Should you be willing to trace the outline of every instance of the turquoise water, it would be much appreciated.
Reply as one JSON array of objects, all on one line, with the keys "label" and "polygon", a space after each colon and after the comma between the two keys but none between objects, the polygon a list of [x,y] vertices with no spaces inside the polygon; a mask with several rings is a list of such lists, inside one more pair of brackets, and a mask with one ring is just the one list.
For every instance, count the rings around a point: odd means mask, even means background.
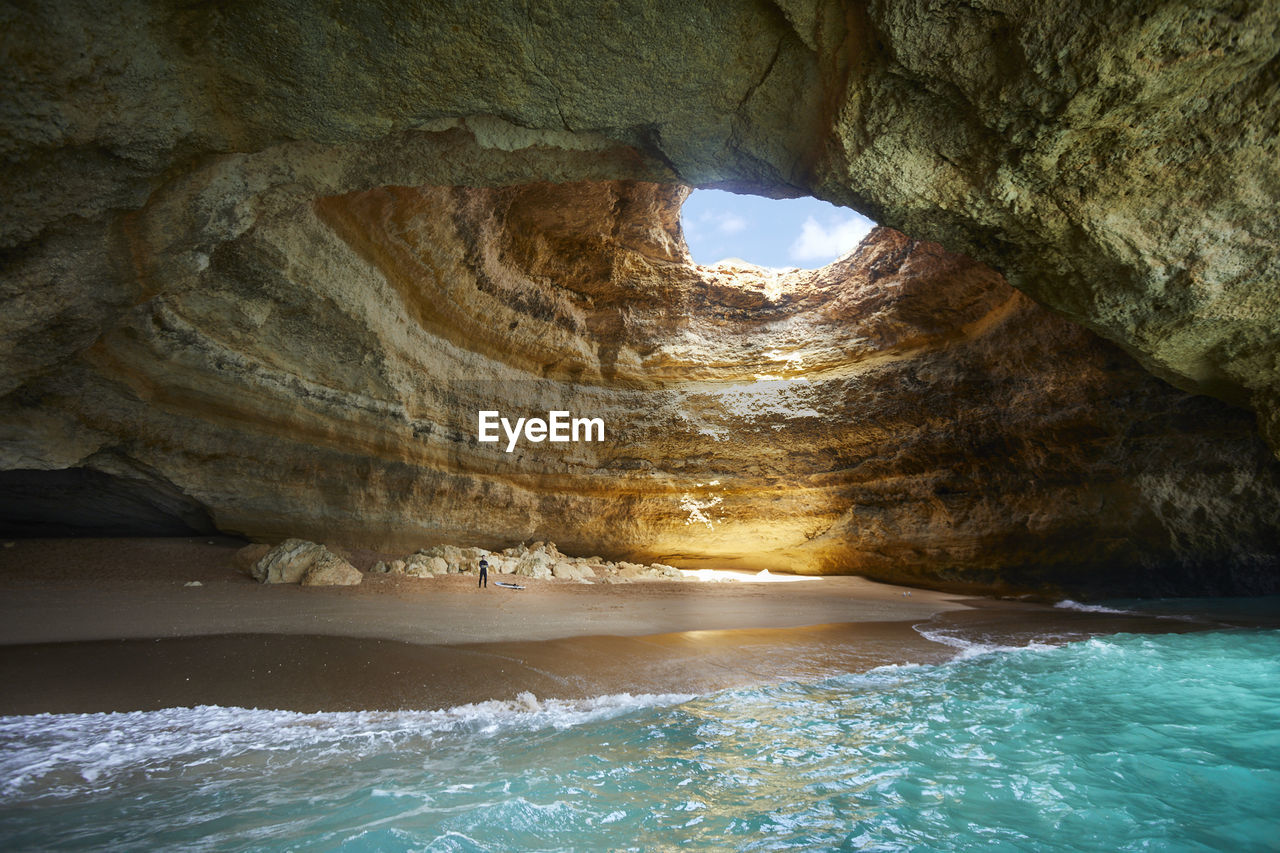
[{"label": "turquoise water", "polygon": [[990,653],[972,647],[948,665],[887,668],[812,684],[788,684],[695,697],[605,697],[587,702],[490,703],[436,712],[302,714],[208,707],[128,714],[54,715],[0,718],[0,846],[4,849],[365,850],[1138,850],[1280,850],[1280,631],[1241,630],[1177,635],[1118,635],[1059,646]]}]

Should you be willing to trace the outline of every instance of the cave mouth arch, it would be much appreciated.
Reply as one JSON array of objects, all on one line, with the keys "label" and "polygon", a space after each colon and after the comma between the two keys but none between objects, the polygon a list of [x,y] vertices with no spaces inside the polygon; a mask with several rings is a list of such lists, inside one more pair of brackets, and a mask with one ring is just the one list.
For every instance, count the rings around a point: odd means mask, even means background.
[{"label": "cave mouth arch", "polygon": [[878,224],[856,211],[811,197],[779,199],[712,188],[692,188],[681,205],[680,220],[684,238],[693,261],[702,267],[744,263],[778,272],[817,269],[831,264],[855,250]]}]

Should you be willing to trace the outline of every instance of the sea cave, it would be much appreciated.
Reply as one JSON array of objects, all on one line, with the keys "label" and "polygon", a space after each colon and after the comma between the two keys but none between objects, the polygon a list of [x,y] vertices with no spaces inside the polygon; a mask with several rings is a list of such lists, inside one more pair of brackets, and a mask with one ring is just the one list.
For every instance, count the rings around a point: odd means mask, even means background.
[{"label": "sea cave", "polygon": [[[1013,849],[1250,848],[1274,836],[1280,574],[1280,11],[1273,2],[1122,2],[1075,8],[1006,3],[737,0],[726,3],[183,3],[5,3],[0,118],[5,204],[0,215],[0,580],[6,587],[0,658],[10,697],[1,701],[0,840],[7,849],[669,849],[972,849],[996,839]],[[851,218],[838,254],[810,265],[693,256],[681,208],[698,191],[742,200],[823,200]],[[133,800],[171,816],[198,802],[188,825],[109,808]],[[87,823],[81,834],[49,825],[52,804]],[[1187,797],[1176,780],[1190,772],[1217,796]],[[959,767],[918,754],[975,755],[988,759]],[[1108,719],[1107,762],[1087,744]],[[300,780],[320,774],[324,793],[308,801]],[[341,731],[386,738],[381,751]],[[110,755],[68,757],[99,742]]]}]

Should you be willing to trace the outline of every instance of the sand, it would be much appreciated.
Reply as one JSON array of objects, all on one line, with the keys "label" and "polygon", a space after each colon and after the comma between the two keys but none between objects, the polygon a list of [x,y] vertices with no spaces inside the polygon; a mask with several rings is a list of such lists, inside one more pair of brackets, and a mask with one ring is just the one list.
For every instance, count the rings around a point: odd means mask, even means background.
[{"label": "sand", "polygon": [[[918,629],[965,624],[1009,636],[1057,630],[1062,637],[1124,629],[1112,618],[884,585],[853,577],[745,582],[650,581],[615,585],[519,579],[525,590],[477,589],[474,576],[425,579],[371,575],[358,587],[325,588],[259,584],[230,565],[237,539],[20,539],[0,552],[0,714],[139,710],[206,704],[305,711],[409,708],[432,709],[532,693],[541,698],[578,698],[614,693],[697,693],[771,681],[818,678],[887,664],[941,662],[956,649],[927,640]],[[351,560],[362,569],[383,555],[356,551]],[[1178,631],[1179,626],[1161,622],[1148,628]]]},{"label": "sand", "polygon": [[0,644],[192,636],[234,633],[304,634],[372,638],[427,644],[542,640],[587,635],[636,635],[739,628],[778,628],[844,622],[923,620],[940,611],[965,606],[958,596],[878,584],[855,577],[817,578],[791,583],[718,583],[644,581],[630,584],[585,584],[569,581],[509,578],[527,587],[519,592],[496,587],[493,575],[488,589],[478,589],[473,575],[425,579],[368,574],[360,586],[339,588],[262,585],[231,568],[231,556],[244,544],[234,540],[184,539],[87,539],[83,540],[20,540],[0,553],[0,589],[7,593],[0,607]]}]

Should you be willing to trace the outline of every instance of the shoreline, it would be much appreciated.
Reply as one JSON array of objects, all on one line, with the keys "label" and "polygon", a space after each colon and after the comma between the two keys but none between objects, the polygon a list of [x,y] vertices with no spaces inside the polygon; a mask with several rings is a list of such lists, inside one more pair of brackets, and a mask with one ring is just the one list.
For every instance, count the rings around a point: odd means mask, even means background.
[{"label": "shoreline", "polygon": [[205,539],[21,540],[0,552],[0,680],[0,715],[126,711],[211,705],[298,711],[433,710],[492,700],[510,701],[527,692],[541,699],[575,700],[613,694],[702,694],[729,688],[792,680],[810,681],[890,664],[931,664],[949,661],[958,650],[936,632],[1003,644],[1024,644],[1034,637],[1060,640],[1121,631],[1157,632],[1199,630],[1207,626],[1155,618],[1058,610],[1038,605],[896,587],[847,576],[783,583],[651,581],[614,585],[521,579],[525,590],[477,589],[470,575],[420,579],[369,575],[356,587],[262,586],[231,566],[230,558],[241,542]]},{"label": "shoreline", "polygon": [[[307,711],[433,709],[491,700],[512,700],[525,691],[545,699],[580,699],[615,693],[700,693],[769,681],[816,678],[890,663],[943,661],[953,650],[922,638],[911,626],[968,605],[962,596],[888,586],[853,577],[757,582],[648,581],[611,585],[521,578],[524,590],[477,589],[475,577],[455,575],[424,579],[368,574],[358,587],[262,585],[232,567],[231,558],[242,542],[208,537],[180,539],[19,540],[0,552],[0,676],[10,688],[0,698],[0,714],[119,711],[211,704]],[[357,566],[381,555],[357,554]]]},{"label": "shoreline", "polygon": [[127,712],[210,705],[305,712],[436,710],[489,701],[513,701],[526,692],[540,699],[579,700],[618,694],[705,694],[725,689],[792,680],[815,680],[892,663],[941,663],[954,651],[919,637],[907,622],[817,626],[785,629],[741,629],[633,636],[590,636],[518,643],[507,642],[435,646],[385,640],[313,635],[247,634],[0,646],[0,676],[6,684],[22,686],[0,696],[0,716],[51,713]]}]

